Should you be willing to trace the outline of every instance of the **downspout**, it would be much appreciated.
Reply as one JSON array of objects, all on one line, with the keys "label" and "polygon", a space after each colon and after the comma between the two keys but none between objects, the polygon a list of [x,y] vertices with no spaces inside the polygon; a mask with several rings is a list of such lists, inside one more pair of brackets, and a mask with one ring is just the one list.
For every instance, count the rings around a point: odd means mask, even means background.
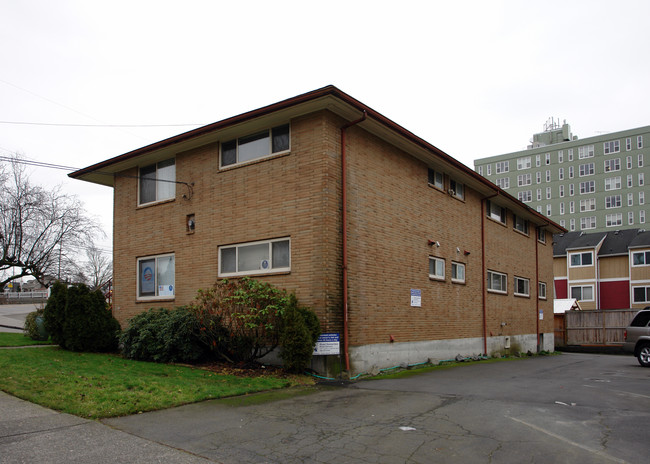
[{"label": "downspout", "polygon": [[365,120],[367,115],[365,109],[361,118],[347,123],[340,127],[341,135],[341,163],[342,175],[341,179],[342,187],[342,272],[343,302],[343,343],[345,366],[346,371],[350,371],[349,350],[348,309],[348,261],[347,238],[347,170],[346,147],[346,130],[350,127],[355,125]]},{"label": "downspout", "polygon": [[537,288],[535,293],[536,297],[536,323],[537,345],[537,352],[541,351],[540,350],[540,322],[539,312],[540,308],[539,306],[540,302],[539,287],[539,269],[538,252],[539,248],[538,243],[539,230],[539,226],[537,226],[535,231],[536,235],[533,240],[535,248],[535,264],[536,268],[535,277],[535,284]]}]

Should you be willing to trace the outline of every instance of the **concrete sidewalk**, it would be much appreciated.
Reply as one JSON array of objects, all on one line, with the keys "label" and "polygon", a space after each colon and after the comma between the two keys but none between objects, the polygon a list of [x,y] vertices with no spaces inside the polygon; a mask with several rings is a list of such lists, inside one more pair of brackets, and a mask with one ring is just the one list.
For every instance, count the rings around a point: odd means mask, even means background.
[{"label": "concrete sidewalk", "polygon": [[9,304],[7,305],[0,305],[0,332],[18,333],[22,334],[26,316],[42,305],[30,304]]},{"label": "concrete sidewalk", "polygon": [[179,463],[202,464],[214,462],[174,448],[143,439],[127,433],[119,431],[95,421],[83,419],[72,415],[59,413],[0,392],[0,464],[34,463],[84,463],[103,464],[126,463]]}]

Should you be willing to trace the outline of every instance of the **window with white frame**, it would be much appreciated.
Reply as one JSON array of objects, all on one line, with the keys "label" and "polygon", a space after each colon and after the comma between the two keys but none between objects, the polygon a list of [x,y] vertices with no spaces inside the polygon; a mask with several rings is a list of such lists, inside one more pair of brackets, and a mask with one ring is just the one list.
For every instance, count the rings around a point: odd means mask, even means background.
[{"label": "window with white frame", "polygon": [[457,262],[452,261],[452,282],[457,283],[465,283],[465,264]]},{"label": "window with white frame", "polygon": [[237,276],[269,273],[288,272],[291,270],[290,261],[290,239],[286,237],[276,239],[252,242],[230,245],[226,245],[219,247],[219,277]]},{"label": "window with white frame", "polygon": [[629,211],[628,214],[628,225],[633,225],[634,223],[634,213],[633,211]]},{"label": "window with white frame", "polygon": [[571,298],[574,298],[580,301],[593,301],[594,297],[593,292],[593,285],[585,285],[583,286],[571,286],[570,289]]},{"label": "window with white frame", "polygon": [[631,138],[626,138],[626,150],[629,151],[632,149],[632,145]]},{"label": "window with white frame", "polygon": [[639,205],[644,205],[645,201],[645,195],[644,191],[639,191],[638,196],[638,201]]},{"label": "window with white frame", "polygon": [[560,219],[560,224],[562,227],[566,227],[566,222],[563,218],[561,221]]},{"label": "window with white frame", "polygon": [[604,171],[607,172],[618,171],[621,169],[620,158],[617,158],[613,159],[606,159],[604,162]]},{"label": "window with white frame", "polygon": [[545,282],[538,282],[538,298],[544,300],[548,299],[547,298],[547,286]]},{"label": "window with white frame", "polygon": [[528,173],[526,174],[522,174],[517,176],[517,183],[518,187],[524,186],[531,185],[531,175],[532,174]]},{"label": "window with white frame", "polygon": [[574,214],[575,212],[575,203],[574,201],[570,201],[569,206],[570,214]]},{"label": "window with white frame", "polygon": [[650,303],[650,286],[633,286],[633,303]]},{"label": "window with white frame", "polygon": [[627,206],[633,206],[633,195],[632,193],[628,193],[627,196]]},{"label": "window with white frame", "polygon": [[560,215],[564,215],[565,213],[565,206],[564,202],[560,202],[559,207],[559,211]]},{"label": "window with white frame", "polygon": [[613,213],[611,214],[607,214],[606,217],[606,227],[616,227],[622,225],[622,213]]},{"label": "window with white frame", "polygon": [[546,182],[550,182],[551,180],[551,172],[550,170],[546,170]]},{"label": "window with white frame", "polygon": [[527,191],[522,191],[518,192],[518,200],[526,203],[532,201],[532,190],[525,190]]},{"label": "window with white frame", "polygon": [[593,157],[594,155],[594,145],[591,145],[587,146],[579,147],[578,150],[579,159],[583,159]]},{"label": "window with white frame", "polygon": [[537,201],[541,201],[542,199],[542,190],[538,188],[536,191],[537,197],[536,195]]},{"label": "window with white frame", "polygon": [[640,135],[638,136],[637,137],[637,149],[639,149],[643,148],[643,137],[644,136]]},{"label": "window with white frame", "polygon": [[513,214],[513,219],[514,229],[527,235],[529,234],[529,224],[528,220],[524,219],[520,216]]},{"label": "window with white frame", "polygon": [[429,256],[429,278],[436,280],[445,280],[445,260],[441,258],[433,257]]},{"label": "window with white frame", "polygon": [[221,143],[221,167],[229,166],[254,160],[289,151],[290,149],[290,125],[286,124],[249,135]]},{"label": "window with white frame", "polygon": [[572,183],[570,184],[569,185],[569,194],[570,196],[574,196],[575,191],[574,186],[574,184]]},{"label": "window with white frame", "polygon": [[632,267],[643,266],[650,266],[650,251],[640,251],[632,253]]},{"label": "window with white frame", "polygon": [[576,219],[572,218],[570,220],[570,231],[575,231],[576,227],[575,220]]},{"label": "window with white frame", "polygon": [[604,154],[606,155],[612,153],[620,152],[620,141],[618,140],[614,140],[616,141],[612,141],[604,142]]},{"label": "window with white frame", "polygon": [[564,161],[564,155],[563,150],[559,150],[558,153],[558,163],[563,163]]},{"label": "window with white frame", "polygon": [[552,192],[551,187],[547,187],[546,190],[546,199],[551,199]]},{"label": "window with white frame", "polygon": [[504,224],[506,223],[506,209],[503,207],[489,200],[486,200],[487,204],[486,203],[487,216],[494,220],[498,221]]},{"label": "window with white frame", "polygon": [[643,154],[639,154],[638,157],[638,167],[640,168],[644,166],[644,159]]},{"label": "window with white frame", "polygon": [[542,243],[546,243],[546,230],[540,227],[538,227],[537,230],[537,240]]},{"label": "window with white frame", "polygon": [[633,187],[633,177],[630,173],[630,175],[627,175],[627,186],[628,188]]},{"label": "window with white frame", "polygon": [[614,195],[610,196],[606,196],[605,201],[605,208],[607,209],[616,208],[620,208],[622,205],[622,196],[620,195]]},{"label": "window with white frame", "polygon": [[477,166],[477,172],[481,175],[483,175],[483,166]]},{"label": "window with white frame", "polygon": [[537,154],[539,155],[536,155],[536,167],[540,167],[541,163],[541,155]]},{"label": "window with white frame", "polygon": [[591,181],[580,182],[580,194],[586,194],[595,192],[595,181]]},{"label": "window with white frame", "polygon": [[604,183],[605,191],[616,190],[621,189],[621,178],[622,177],[618,176],[617,177],[605,178]]},{"label": "window with white frame", "polygon": [[548,165],[550,164],[551,156],[551,154],[550,153],[546,153],[545,156],[545,164]]},{"label": "window with white frame", "polygon": [[488,270],[487,273],[487,288],[489,292],[507,294],[507,274],[502,273]]},{"label": "window with white frame", "polygon": [[596,216],[589,216],[591,217],[586,217],[580,218],[580,224],[581,230],[584,230],[595,229],[597,221],[596,220]]},{"label": "window with white frame", "polygon": [[574,166],[569,166],[569,169],[568,174],[569,178],[573,178],[574,176]]},{"label": "window with white frame", "polygon": [[560,185],[559,186],[559,197],[564,197],[565,193],[564,185],[562,184]]},{"label": "window with white frame", "polygon": [[632,161],[632,156],[627,156],[626,159],[626,165],[627,169],[632,169],[633,166]]},{"label": "window with white frame", "polygon": [[573,161],[573,149],[568,149],[567,151],[568,161],[571,162]]},{"label": "window with white frame", "polygon": [[165,299],[174,298],[175,292],[175,254],[164,254],[154,256],[142,257],[137,259],[137,270],[138,274],[137,283],[137,299]]},{"label": "window with white frame", "polygon": [[551,204],[547,204],[546,207],[546,214],[547,216],[551,216],[552,214],[552,206]]},{"label": "window with white frame", "polygon": [[563,167],[558,169],[558,176],[559,180],[564,180],[564,169]]},{"label": "window with white frame", "polygon": [[541,175],[541,171],[537,171],[539,172],[536,172],[536,183],[539,184],[541,183],[542,176]]},{"label": "window with white frame", "polygon": [[176,189],[175,162],[173,158],[139,168],[139,195],[138,204],[141,205],[167,200],[175,198]]},{"label": "window with white frame", "polygon": [[531,157],[525,157],[517,159],[517,170],[519,170],[530,169],[532,165],[531,164]]},{"label": "window with white frame", "polygon": [[593,175],[595,171],[595,168],[594,163],[585,163],[587,164],[583,164],[579,165],[579,176],[581,177]]},{"label": "window with white frame", "polygon": [[644,173],[640,172],[642,173],[638,173],[638,184],[639,186],[643,186],[644,184]]},{"label": "window with white frame", "polygon": [[429,168],[428,171],[428,184],[435,186],[435,187],[440,189],[444,189],[444,178],[442,173]]},{"label": "window with white frame", "polygon": [[536,207],[536,211],[541,214],[542,214],[542,207],[541,205],[537,205]]},{"label": "window with white frame", "polygon": [[464,198],[464,184],[461,183],[453,179],[450,179],[449,182],[451,192],[451,196],[452,195],[457,198],[463,200]]},{"label": "window with white frame", "polygon": [[491,164],[488,164],[486,167],[486,172],[489,177],[491,174]]},{"label": "window with white frame", "polygon": [[642,224],[646,223],[645,222],[645,210],[640,210],[639,213],[639,222]]},{"label": "window with white frame", "polygon": [[514,295],[519,296],[530,297],[530,292],[529,288],[530,280],[526,278],[514,276]]},{"label": "window with white frame", "polygon": [[580,200],[580,212],[582,212],[596,210],[596,199],[594,198],[587,198],[589,199]]},{"label": "window with white frame", "polygon": [[510,187],[509,182],[509,177],[505,177],[501,178],[497,178],[495,182],[497,186],[498,186],[504,190],[509,188]]},{"label": "window with white frame", "polygon": [[495,172],[496,174],[509,172],[509,161],[503,161],[495,163]]}]

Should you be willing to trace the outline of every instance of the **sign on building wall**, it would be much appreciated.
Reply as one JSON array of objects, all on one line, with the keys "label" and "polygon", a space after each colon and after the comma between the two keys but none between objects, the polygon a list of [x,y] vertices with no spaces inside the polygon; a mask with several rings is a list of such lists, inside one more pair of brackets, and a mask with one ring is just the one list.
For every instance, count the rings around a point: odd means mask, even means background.
[{"label": "sign on building wall", "polygon": [[414,307],[421,307],[421,290],[419,289],[412,289],[410,290],[411,298],[411,306]]},{"label": "sign on building wall", "polygon": [[324,333],[319,336],[314,348],[313,355],[340,355],[340,333]]}]

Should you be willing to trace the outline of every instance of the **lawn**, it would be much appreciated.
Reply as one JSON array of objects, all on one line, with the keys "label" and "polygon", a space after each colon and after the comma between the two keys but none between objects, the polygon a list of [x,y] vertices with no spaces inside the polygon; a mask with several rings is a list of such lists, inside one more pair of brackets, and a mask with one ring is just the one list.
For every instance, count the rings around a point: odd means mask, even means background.
[{"label": "lawn", "polygon": [[0,349],[0,389],[12,395],[46,407],[83,417],[94,419],[127,415],[211,399],[228,397],[288,387],[294,383],[294,379],[273,377],[269,375],[254,377],[217,374],[208,370],[177,365],[172,365],[126,360],[116,355],[72,352],[55,347]]},{"label": "lawn", "polygon": [[40,341],[34,340],[27,336],[23,334],[19,333],[10,333],[0,332],[0,347],[30,346],[31,345],[47,345],[53,343],[50,341]]}]

